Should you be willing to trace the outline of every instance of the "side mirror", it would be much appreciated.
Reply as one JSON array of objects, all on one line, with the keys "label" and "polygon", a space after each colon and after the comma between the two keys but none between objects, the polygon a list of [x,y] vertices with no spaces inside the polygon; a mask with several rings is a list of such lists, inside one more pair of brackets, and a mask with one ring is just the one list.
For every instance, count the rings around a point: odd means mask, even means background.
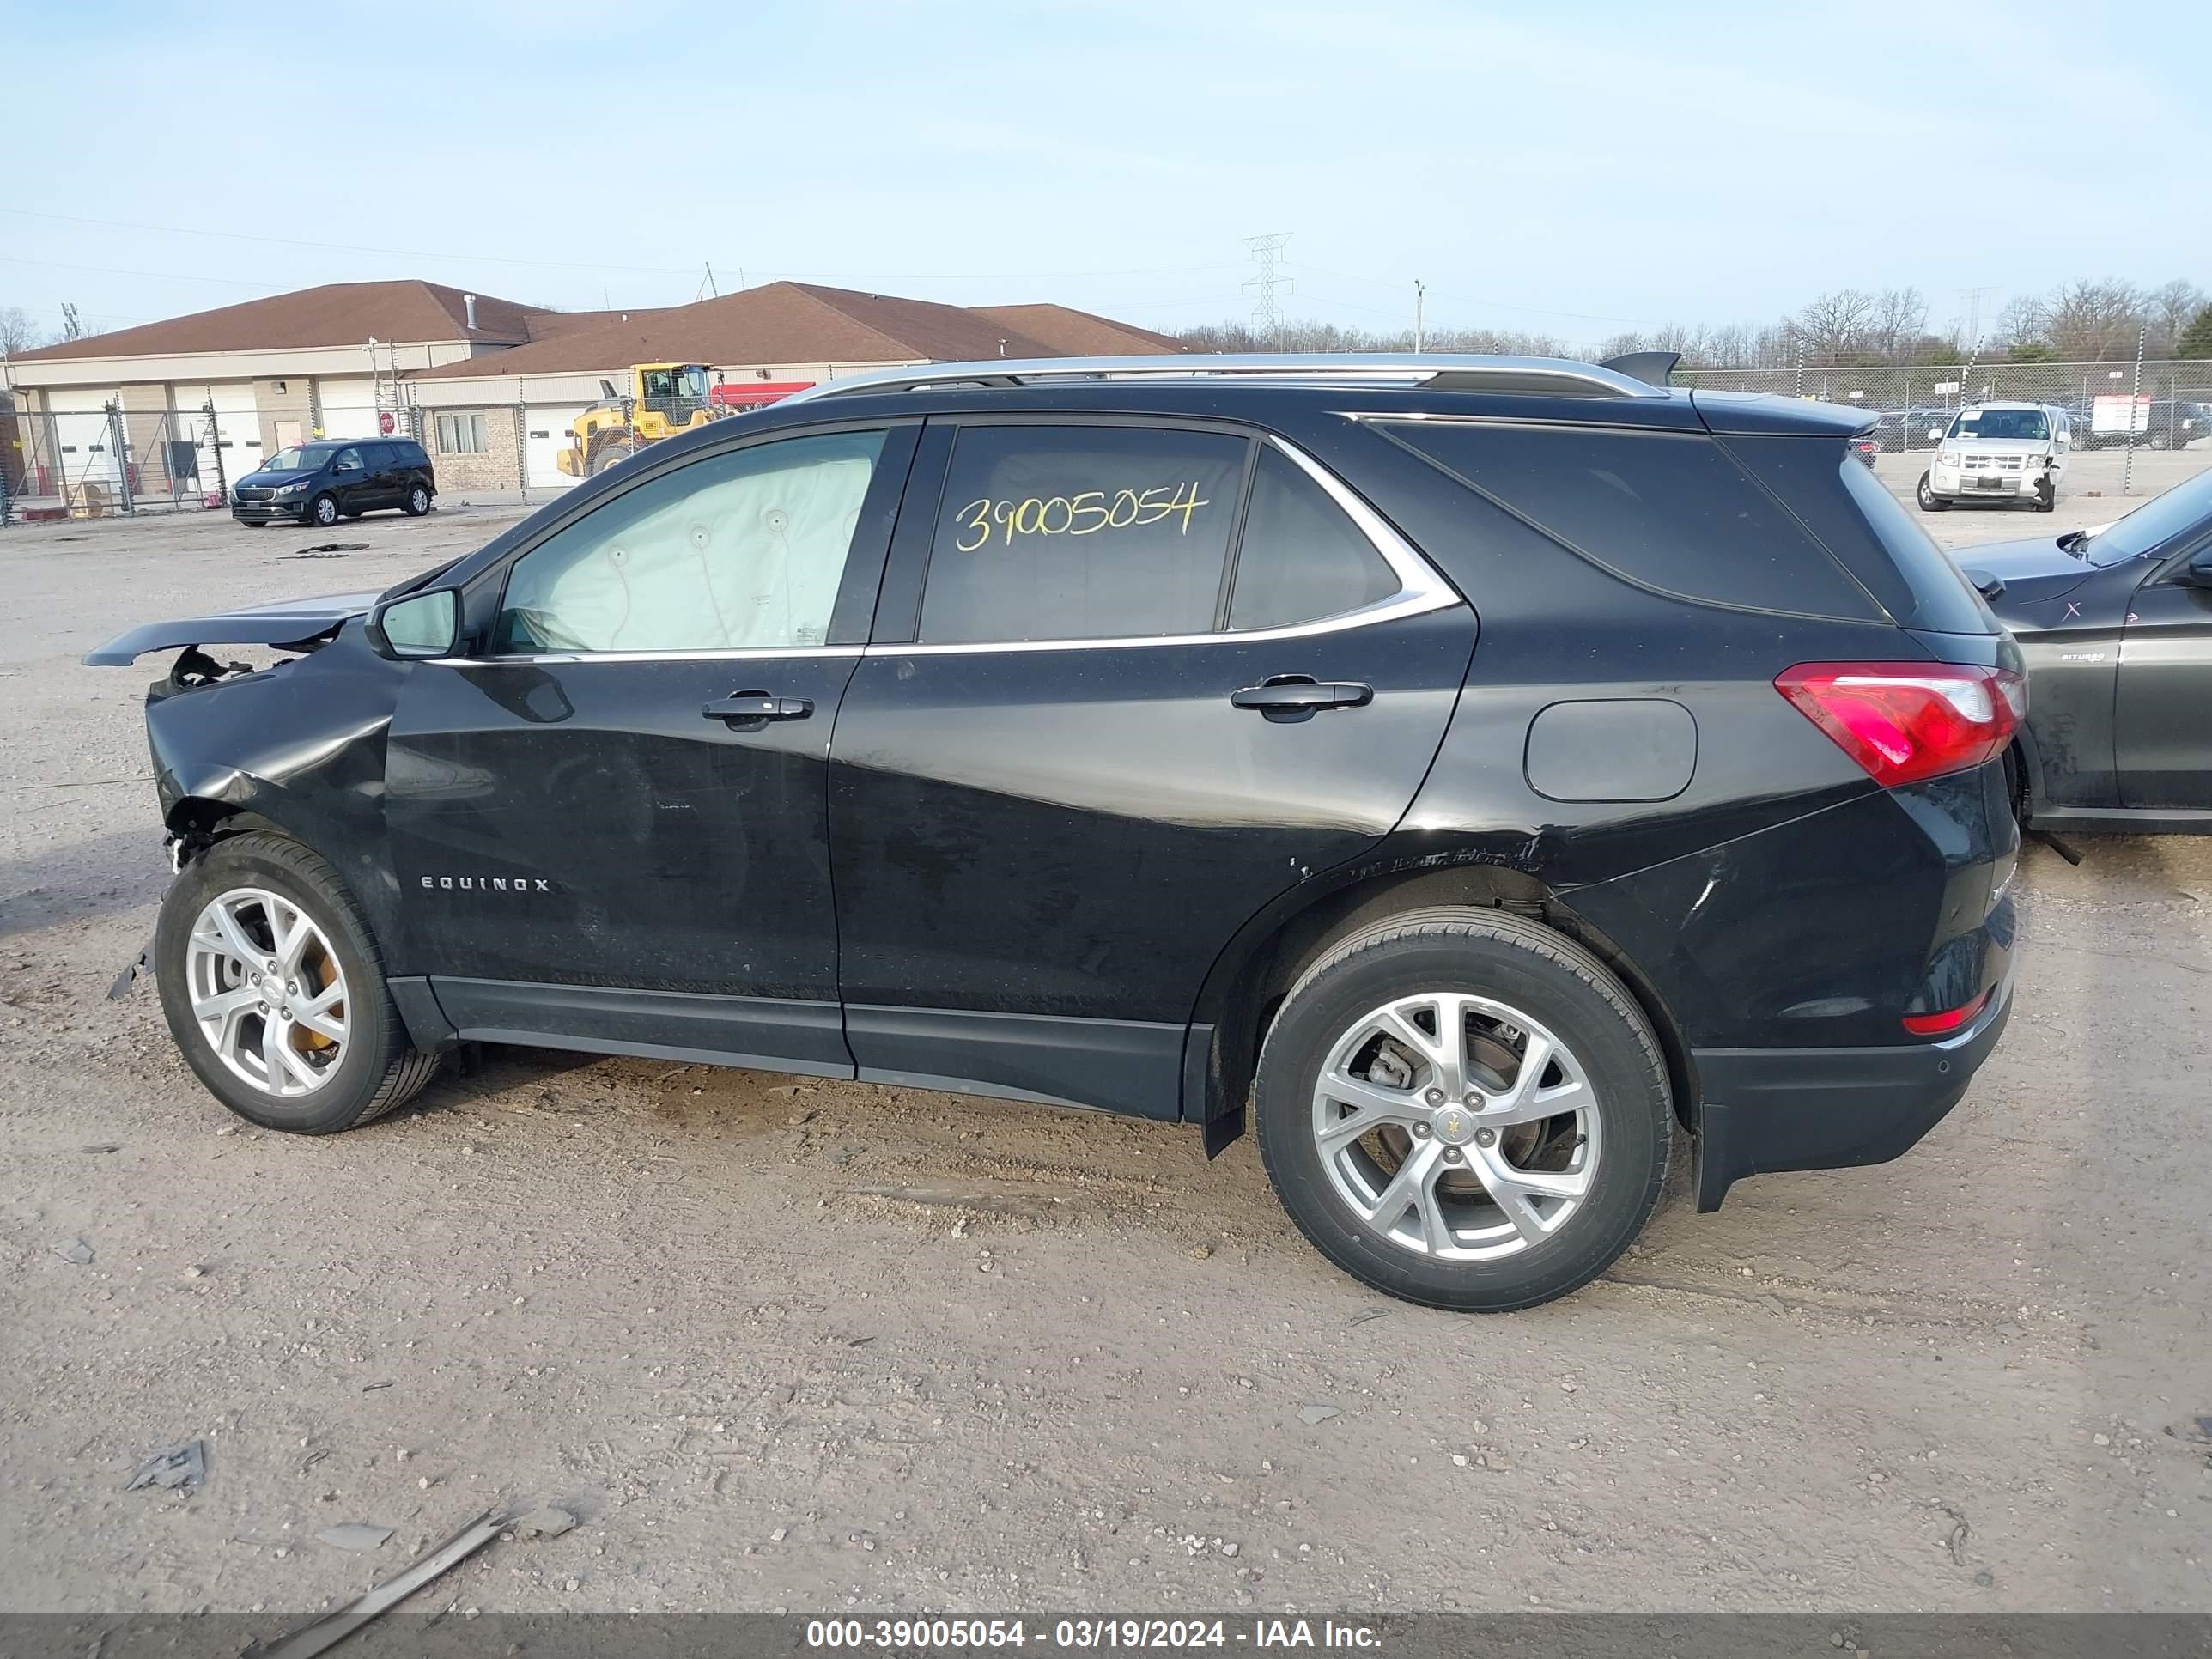
[{"label": "side mirror", "polygon": [[2183,585],[2202,589],[2212,589],[2212,548],[2199,551],[2176,575],[2174,580]]},{"label": "side mirror", "polygon": [[2004,581],[1999,577],[1985,570],[1967,568],[1962,572],[1985,599],[1993,601],[2000,598],[2006,592]]},{"label": "side mirror", "polygon": [[412,593],[377,605],[370,614],[366,630],[370,645],[381,657],[398,661],[441,658],[453,654],[459,635],[461,611],[459,592],[451,587]]}]

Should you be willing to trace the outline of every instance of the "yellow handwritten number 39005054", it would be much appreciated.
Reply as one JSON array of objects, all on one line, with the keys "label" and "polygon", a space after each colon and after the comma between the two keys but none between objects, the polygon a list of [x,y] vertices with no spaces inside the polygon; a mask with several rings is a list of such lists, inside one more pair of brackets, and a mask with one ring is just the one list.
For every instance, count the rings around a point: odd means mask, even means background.
[{"label": "yellow handwritten number 39005054", "polygon": [[[965,533],[955,543],[957,551],[977,551],[988,544],[997,528],[1008,545],[1017,535],[1091,535],[1104,530],[1149,526],[1181,513],[1180,533],[1188,534],[1191,515],[1211,501],[1198,496],[1195,480],[1138,491],[1125,488],[1111,493],[1093,489],[1073,495],[1011,501],[981,498],[960,508],[954,517]],[[1058,520],[1051,516],[1054,507],[1061,510]]]}]

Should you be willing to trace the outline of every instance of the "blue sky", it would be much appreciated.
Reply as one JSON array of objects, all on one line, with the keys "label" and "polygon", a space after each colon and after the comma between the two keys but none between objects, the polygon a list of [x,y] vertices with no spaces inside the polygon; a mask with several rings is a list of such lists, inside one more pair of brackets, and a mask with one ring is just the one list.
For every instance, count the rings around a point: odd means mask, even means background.
[{"label": "blue sky", "polygon": [[1166,329],[1249,313],[1248,236],[1287,230],[1285,312],[1381,329],[1410,323],[1413,279],[1425,281],[1431,325],[1539,329],[1581,343],[1638,325],[1767,319],[1824,288],[1916,284],[1940,327],[1981,287],[1985,307],[2077,276],[2212,282],[2212,149],[2199,70],[2212,55],[2212,7],[1967,5],[1246,4],[1240,0],[1066,0],[1051,4],[509,3],[133,6],[0,0],[9,49],[10,185],[0,200],[0,299],[52,325],[64,300],[112,326],[317,283],[413,274],[527,301],[576,307],[680,303],[699,292],[707,261],[724,289],[788,276],[967,304],[1054,299]]}]

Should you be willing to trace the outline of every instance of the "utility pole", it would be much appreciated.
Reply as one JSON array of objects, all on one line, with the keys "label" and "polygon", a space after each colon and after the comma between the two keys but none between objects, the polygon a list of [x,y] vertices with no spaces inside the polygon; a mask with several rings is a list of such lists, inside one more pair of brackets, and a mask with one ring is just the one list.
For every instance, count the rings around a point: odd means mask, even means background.
[{"label": "utility pole", "polygon": [[1425,285],[1419,278],[1413,283],[1415,303],[1415,312],[1413,349],[1417,356],[1424,349],[1424,314]]},{"label": "utility pole", "polygon": [[703,262],[705,272],[705,285],[710,297],[719,298],[719,291],[711,267],[711,262]]},{"label": "utility pole", "polygon": [[1244,243],[1259,264],[1258,273],[1242,286],[1255,290],[1257,295],[1252,315],[1263,338],[1272,346],[1279,343],[1281,322],[1277,295],[1290,286],[1290,280],[1279,273],[1278,264],[1281,251],[1293,233],[1273,233],[1244,239]]}]

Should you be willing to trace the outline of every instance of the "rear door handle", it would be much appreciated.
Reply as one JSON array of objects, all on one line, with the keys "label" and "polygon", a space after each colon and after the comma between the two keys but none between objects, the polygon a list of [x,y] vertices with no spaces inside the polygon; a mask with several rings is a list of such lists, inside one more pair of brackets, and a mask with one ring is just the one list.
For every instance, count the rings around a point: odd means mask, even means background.
[{"label": "rear door handle", "polygon": [[1234,708],[1257,710],[1271,720],[1302,719],[1324,708],[1364,706],[1372,702],[1373,688],[1367,684],[1346,682],[1317,682],[1306,676],[1274,676],[1258,685],[1240,689],[1231,693],[1231,701]]},{"label": "rear door handle", "polygon": [[704,704],[702,715],[736,725],[808,718],[814,708],[811,698],[782,696],[760,690],[744,690]]}]

